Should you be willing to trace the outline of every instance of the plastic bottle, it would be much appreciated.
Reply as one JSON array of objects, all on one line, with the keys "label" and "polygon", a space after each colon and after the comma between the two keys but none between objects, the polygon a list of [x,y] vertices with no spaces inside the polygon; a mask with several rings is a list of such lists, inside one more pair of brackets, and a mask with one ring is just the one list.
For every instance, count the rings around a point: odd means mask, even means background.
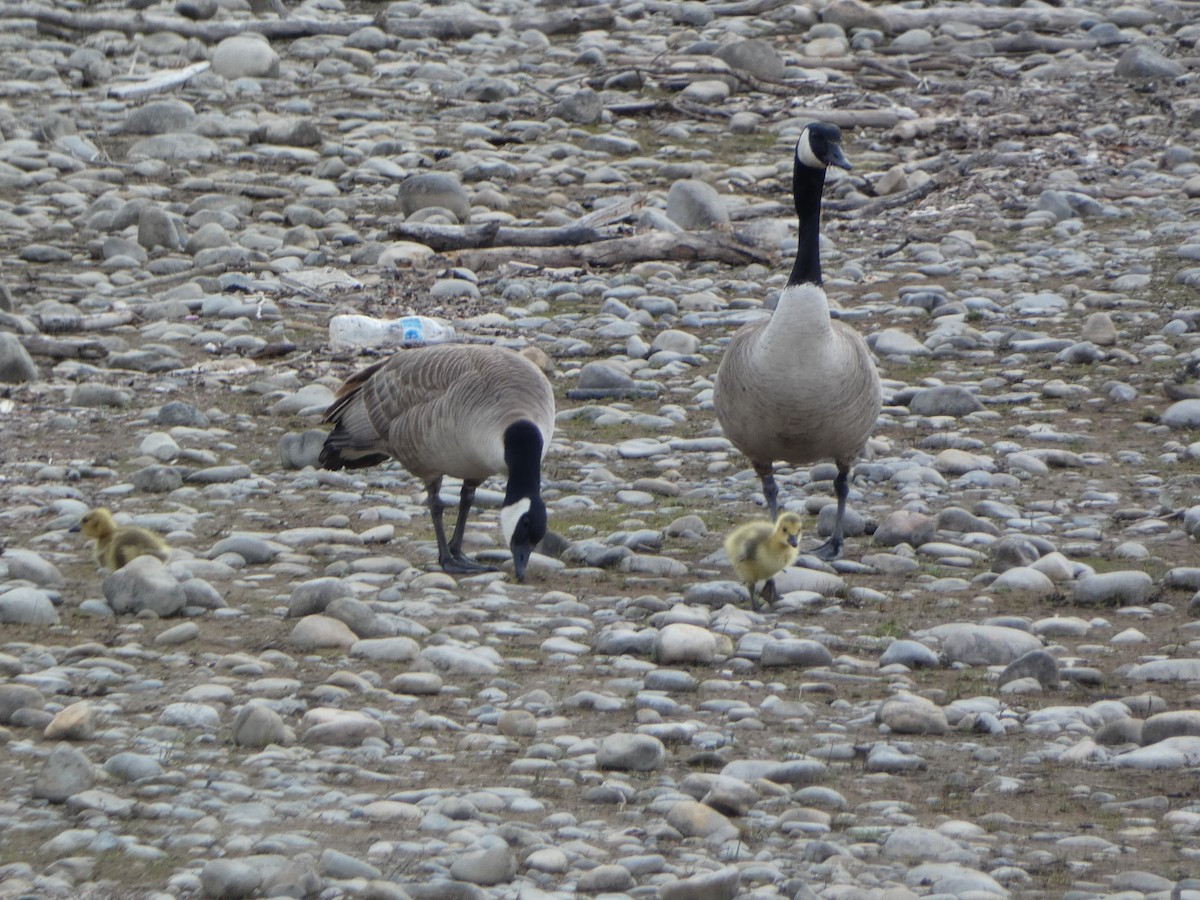
[{"label": "plastic bottle", "polygon": [[329,323],[329,336],[332,349],[343,350],[355,348],[397,346],[405,344],[431,344],[452,340],[454,336],[454,327],[445,321],[424,316],[410,316],[397,319],[380,319],[364,315],[346,314],[332,317]]}]

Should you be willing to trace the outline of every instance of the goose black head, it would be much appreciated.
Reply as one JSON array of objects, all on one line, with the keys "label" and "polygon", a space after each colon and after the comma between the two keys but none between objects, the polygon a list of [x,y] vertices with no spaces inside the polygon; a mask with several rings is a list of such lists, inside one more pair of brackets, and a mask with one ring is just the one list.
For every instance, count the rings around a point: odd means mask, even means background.
[{"label": "goose black head", "polygon": [[503,505],[499,516],[503,536],[512,554],[515,575],[518,581],[523,581],[526,568],[533,550],[546,535],[548,528],[547,512],[544,503],[539,496],[519,498],[515,503]]},{"label": "goose black head", "polygon": [[853,167],[843,153],[841,146],[841,131],[837,126],[828,123],[814,122],[805,127],[797,142],[795,154],[797,164],[816,169],[823,169],[831,165],[848,170]]}]

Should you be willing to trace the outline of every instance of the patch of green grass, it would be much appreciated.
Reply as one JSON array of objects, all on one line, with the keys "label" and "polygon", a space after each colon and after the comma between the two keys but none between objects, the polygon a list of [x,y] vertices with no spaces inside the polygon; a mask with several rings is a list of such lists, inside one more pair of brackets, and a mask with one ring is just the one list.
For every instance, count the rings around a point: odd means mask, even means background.
[{"label": "patch of green grass", "polygon": [[906,629],[895,618],[889,618],[875,624],[869,633],[874,636],[879,637],[901,637],[906,633]]}]

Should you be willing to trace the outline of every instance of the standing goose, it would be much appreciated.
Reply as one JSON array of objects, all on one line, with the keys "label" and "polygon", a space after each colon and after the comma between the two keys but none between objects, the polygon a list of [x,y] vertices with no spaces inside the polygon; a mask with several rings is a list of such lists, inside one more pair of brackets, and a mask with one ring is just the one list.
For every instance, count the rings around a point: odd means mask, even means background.
[{"label": "standing goose", "polygon": [[[522,581],[532,549],[547,533],[546,509],[540,494],[541,462],[553,434],[555,407],[551,386],[542,372],[526,358],[502,347],[446,344],[405,350],[348,378],[323,420],[335,426],[325,441],[319,459],[324,469],[355,469],[380,463],[391,457],[424,482],[438,546],[439,562],[445,572],[464,574],[493,570],[463,555],[462,545],[467,519],[478,485],[492,474],[507,473],[507,487],[499,518],[504,539],[511,551],[516,577]],[[446,475],[462,478],[458,517],[449,543],[445,535],[440,487]]]},{"label": "standing goose", "polygon": [[732,339],[720,362],[714,394],[716,413],[727,437],[750,461],[759,477],[772,520],[778,515],[778,491],[773,472],[776,459],[796,466],[830,458],[838,465],[834,486],[837,502],[837,517],[831,538],[813,552],[829,561],[841,553],[850,467],[866,443],[881,409],[882,390],[879,377],[864,340],[852,327],[830,318],[828,301],[822,288],[819,248],[821,198],[827,166],[852,167],[841,151],[841,131],[834,125],[813,122],[802,131],[794,154],[793,197],[799,220],[799,244],[792,272],[772,316],[743,325]]}]

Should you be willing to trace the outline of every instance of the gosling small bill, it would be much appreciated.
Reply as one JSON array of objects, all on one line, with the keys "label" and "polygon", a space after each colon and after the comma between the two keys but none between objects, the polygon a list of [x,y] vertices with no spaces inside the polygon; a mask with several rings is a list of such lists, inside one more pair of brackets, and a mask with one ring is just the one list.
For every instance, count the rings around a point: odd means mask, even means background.
[{"label": "gosling small bill", "polygon": [[773,579],[775,575],[793,563],[797,557],[802,525],[801,516],[786,511],[773,523],[767,520],[757,520],[746,523],[734,529],[725,540],[724,547],[732,565],[749,592],[752,609],[759,610],[755,587],[763,581],[762,597],[768,604],[772,604],[779,598]]}]

